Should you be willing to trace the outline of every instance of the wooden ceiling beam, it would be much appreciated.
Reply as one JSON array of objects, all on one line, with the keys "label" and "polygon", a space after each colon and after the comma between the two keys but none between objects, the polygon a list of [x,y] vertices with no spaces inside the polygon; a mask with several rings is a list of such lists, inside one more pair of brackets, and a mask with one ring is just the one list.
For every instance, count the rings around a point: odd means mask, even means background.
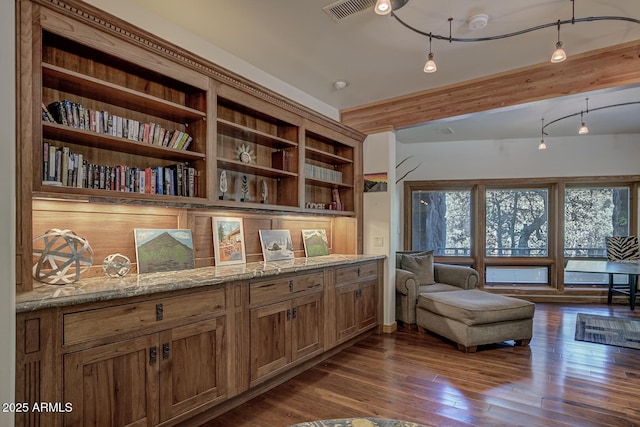
[{"label": "wooden ceiling beam", "polygon": [[446,86],[389,99],[341,111],[341,122],[362,132],[369,134],[391,129],[405,128],[439,119],[458,116],[531,102],[608,88],[631,85],[640,83],[640,40],[630,42],[571,56],[563,63],[555,64],[547,62]]}]

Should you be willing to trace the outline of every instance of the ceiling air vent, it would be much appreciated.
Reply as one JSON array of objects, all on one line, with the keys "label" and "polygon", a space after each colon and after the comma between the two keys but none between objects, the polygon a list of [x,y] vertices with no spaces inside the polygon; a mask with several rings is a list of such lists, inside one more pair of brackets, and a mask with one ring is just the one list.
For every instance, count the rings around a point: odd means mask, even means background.
[{"label": "ceiling air vent", "polygon": [[372,10],[376,0],[340,0],[338,1],[326,6],[322,8],[334,21],[338,22],[352,15],[368,10]]},{"label": "ceiling air vent", "polygon": [[450,135],[454,133],[453,129],[449,127],[445,128],[436,128],[435,131],[440,134],[443,135]]}]

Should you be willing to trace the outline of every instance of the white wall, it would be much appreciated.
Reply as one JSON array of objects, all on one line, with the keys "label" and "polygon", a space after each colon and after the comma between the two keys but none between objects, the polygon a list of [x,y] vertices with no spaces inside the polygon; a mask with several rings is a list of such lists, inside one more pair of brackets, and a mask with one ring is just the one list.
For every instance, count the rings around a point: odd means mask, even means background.
[{"label": "white wall", "polygon": [[[0,145],[2,149],[0,160],[0,224],[0,277],[0,404],[14,402],[15,366],[15,235],[14,231],[15,217],[15,142],[16,138],[15,117],[15,1],[1,1],[0,6],[0,75],[0,85],[4,100],[0,107]],[[13,414],[2,412],[0,407],[0,426],[10,426],[14,424]]]},{"label": "white wall", "polygon": [[127,0],[85,0],[86,2],[141,28],[196,54],[269,89],[335,120],[339,120],[339,110],[295,88],[287,83],[268,74],[245,61],[225,51],[183,28]]},{"label": "white wall", "polygon": [[409,144],[398,143],[397,159],[403,159],[409,155],[415,155],[409,162],[423,162],[420,168],[408,176],[406,180],[476,179],[614,175],[635,174],[640,173],[640,135],[619,135],[597,136],[587,135],[563,138],[551,138],[546,140],[547,150],[537,150],[539,139],[496,140]]},{"label": "white wall", "polygon": [[396,253],[398,242],[398,236],[392,231],[397,223],[397,216],[394,212],[396,205],[394,201],[396,196],[395,191],[395,163],[396,141],[394,132],[384,132],[368,136],[364,143],[363,155],[364,161],[364,173],[387,173],[388,184],[386,192],[372,192],[364,194],[363,223],[363,240],[364,252],[368,254],[386,255],[383,292],[384,316],[383,325],[392,325],[395,321],[395,257],[390,255]]}]

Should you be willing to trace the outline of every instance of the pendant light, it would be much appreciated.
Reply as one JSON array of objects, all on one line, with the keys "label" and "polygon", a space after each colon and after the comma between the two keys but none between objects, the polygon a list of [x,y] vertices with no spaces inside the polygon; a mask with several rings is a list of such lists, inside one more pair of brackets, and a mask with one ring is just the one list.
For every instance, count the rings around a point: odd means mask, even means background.
[{"label": "pendant light", "polygon": [[437,70],[437,66],[434,60],[433,61],[434,56],[431,50],[431,46],[432,38],[430,33],[429,38],[429,50],[428,59],[426,63],[425,64],[423,71],[426,73],[433,73]]},{"label": "pendant light", "polygon": [[538,150],[546,150],[547,148],[547,147],[544,140],[544,134],[545,136],[544,129],[544,118],[542,118],[542,123],[541,140],[538,146]]},{"label": "pendant light", "polygon": [[375,13],[379,15],[384,15],[389,14],[392,10],[391,0],[377,0],[377,1],[374,8]]},{"label": "pendant light", "polygon": [[563,43],[560,39],[560,20],[558,20],[557,23],[558,40],[556,44],[556,49],[553,53],[551,57],[551,62],[553,63],[557,63],[565,61],[567,57],[565,52],[562,48]]},{"label": "pendant light", "polygon": [[[578,134],[581,135],[588,134],[589,132],[589,130],[585,123],[584,119],[583,118],[583,113],[585,113],[581,111],[580,115],[581,117],[581,126],[578,131]],[[586,113],[590,112],[589,111],[588,106],[588,98],[586,98]]]}]

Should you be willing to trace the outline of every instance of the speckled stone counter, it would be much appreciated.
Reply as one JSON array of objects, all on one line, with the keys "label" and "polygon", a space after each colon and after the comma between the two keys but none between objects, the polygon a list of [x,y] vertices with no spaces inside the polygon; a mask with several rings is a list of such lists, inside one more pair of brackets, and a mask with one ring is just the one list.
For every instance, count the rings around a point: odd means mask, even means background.
[{"label": "speckled stone counter", "polygon": [[233,281],[246,280],[258,277],[265,277],[314,269],[348,264],[370,260],[385,259],[383,255],[329,255],[317,257],[267,262],[258,262],[218,267],[207,267],[180,271],[144,274],[132,274],[122,278],[97,277],[62,286],[55,285],[35,284],[33,291],[16,294],[16,313],[26,312],[53,307],[58,307],[130,297],[206,286],[211,286]]}]

